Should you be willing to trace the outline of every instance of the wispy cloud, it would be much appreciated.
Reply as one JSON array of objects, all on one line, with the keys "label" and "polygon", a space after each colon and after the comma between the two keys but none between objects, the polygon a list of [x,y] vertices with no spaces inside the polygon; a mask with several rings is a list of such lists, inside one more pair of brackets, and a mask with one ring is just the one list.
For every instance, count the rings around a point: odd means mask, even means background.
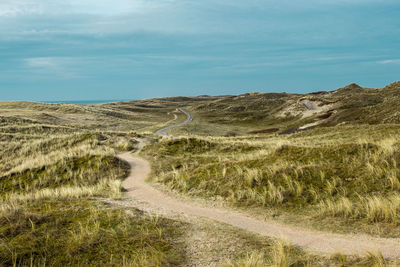
[{"label": "wispy cloud", "polygon": [[[277,2],[273,0],[254,0],[242,1],[236,0],[204,1],[190,0],[67,0],[62,1],[50,0],[0,0],[0,17],[4,22],[3,27],[0,22],[0,36],[5,33],[3,37],[10,36],[29,36],[41,34],[102,34],[106,35],[115,34],[125,34],[135,32],[145,32],[167,34],[222,34],[253,33],[256,37],[261,34],[272,36],[278,35],[282,38],[300,38],[304,35],[304,40],[324,39],[341,36],[347,38],[355,35],[345,35],[346,31],[337,31],[333,34],[320,30],[331,26],[325,23],[328,19],[326,14],[331,13],[331,19],[336,20],[337,28],[356,24],[352,20],[353,16],[341,11],[336,10],[336,5],[354,6],[382,4],[380,0],[301,0],[297,1],[285,0]],[[323,23],[314,23],[308,18],[317,19]],[[385,5],[394,1],[386,0]]]},{"label": "wispy cloud", "polygon": [[43,0],[1,0],[0,5],[0,18],[3,23],[0,22],[0,37],[7,39],[18,37],[45,35],[62,34],[96,35],[103,34],[119,34],[137,32],[157,32],[161,33],[196,32],[203,27],[201,21],[206,22],[195,9],[191,10],[185,3],[191,1],[158,0],[67,0],[63,1]]},{"label": "wispy cloud", "polygon": [[379,64],[400,64],[400,59],[390,59],[386,60],[378,61]]},{"label": "wispy cloud", "polygon": [[27,66],[29,67],[38,68],[42,68],[55,69],[59,67],[59,60],[55,58],[47,57],[41,57],[37,58],[27,58],[24,60]]},{"label": "wispy cloud", "polygon": [[24,64],[25,68],[26,68],[37,75],[51,75],[55,78],[67,79],[80,78],[82,77],[77,67],[79,64],[78,62],[82,60],[78,58],[60,57],[33,57],[31,58],[27,58],[23,59]]}]

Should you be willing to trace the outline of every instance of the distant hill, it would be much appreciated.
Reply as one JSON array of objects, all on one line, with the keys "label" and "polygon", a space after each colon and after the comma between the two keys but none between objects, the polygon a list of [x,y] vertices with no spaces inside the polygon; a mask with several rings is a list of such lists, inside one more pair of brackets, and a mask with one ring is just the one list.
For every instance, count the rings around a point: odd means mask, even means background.
[{"label": "distant hill", "polygon": [[[271,128],[283,130],[296,129],[305,129],[309,127],[316,127],[333,126],[339,124],[365,124],[400,123],[400,82],[396,82],[380,89],[364,88],[354,83],[330,92],[322,91],[305,94],[271,93],[248,93],[236,96],[225,96],[217,98],[213,97],[181,98],[182,104],[190,108],[193,113],[202,120],[214,125],[225,125],[250,128],[248,132],[269,132],[266,130]],[[172,100],[164,98],[158,100],[162,102]]]},{"label": "distant hill", "polygon": [[217,134],[215,130],[219,126],[218,134],[272,133],[270,128],[279,133],[290,133],[311,128],[333,126],[340,124],[363,124],[400,123],[400,82],[396,82],[380,89],[364,88],[354,83],[330,92],[321,91],[305,94],[273,93],[263,93],[255,92],[238,95],[213,96],[203,95],[195,97],[174,97],[110,103],[95,105],[50,104],[27,102],[0,102],[0,122],[7,124],[13,123],[17,124],[22,120],[28,120],[33,124],[40,124],[98,129],[118,130],[127,129],[146,131],[173,118],[172,113],[179,107],[185,107],[193,114],[195,122],[193,127],[190,131],[195,134]]}]

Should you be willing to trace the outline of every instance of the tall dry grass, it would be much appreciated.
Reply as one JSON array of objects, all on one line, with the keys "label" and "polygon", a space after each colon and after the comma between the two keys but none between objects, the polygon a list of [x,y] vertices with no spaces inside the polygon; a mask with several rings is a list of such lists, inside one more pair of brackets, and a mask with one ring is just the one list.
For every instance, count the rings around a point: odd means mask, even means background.
[{"label": "tall dry grass", "polygon": [[360,196],[358,201],[353,201],[348,198],[342,197],[336,200],[332,200],[328,199],[323,201],[319,204],[319,213],[322,215],[328,215],[349,218],[365,218],[372,222],[384,222],[397,224],[400,218],[400,194],[396,194],[387,197],[373,196],[362,197]]}]

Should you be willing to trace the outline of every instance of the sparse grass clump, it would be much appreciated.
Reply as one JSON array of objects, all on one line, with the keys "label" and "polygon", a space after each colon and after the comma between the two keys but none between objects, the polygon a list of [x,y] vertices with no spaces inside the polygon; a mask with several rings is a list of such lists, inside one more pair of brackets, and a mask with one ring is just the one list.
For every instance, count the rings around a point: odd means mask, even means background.
[{"label": "sparse grass clump", "polygon": [[311,264],[311,259],[307,259],[305,255],[288,244],[283,241],[276,241],[271,243],[271,246],[266,249],[262,249],[258,251],[252,251],[247,253],[238,259],[227,263],[227,266],[238,266],[251,267],[274,266],[293,266],[295,265],[300,266],[308,264]]},{"label": "sparse grass clump", "polygon": [[251,247],[233,259],[227,260],[223,266],[230,267],[261,267],[268,266],[272,267],[281,266],[285,267],[288,266],[369,266],[373,267],[384,266],[399,266],[396,261],[385,260],[379,252],[376,253],[368,252],[365,257],[361,257],[348,256],[341,254],[332,255],[331,257],[322,257],[306,253],[300,249],[282,240],[271,240],[263,246],[259,243],[257,248]]}]

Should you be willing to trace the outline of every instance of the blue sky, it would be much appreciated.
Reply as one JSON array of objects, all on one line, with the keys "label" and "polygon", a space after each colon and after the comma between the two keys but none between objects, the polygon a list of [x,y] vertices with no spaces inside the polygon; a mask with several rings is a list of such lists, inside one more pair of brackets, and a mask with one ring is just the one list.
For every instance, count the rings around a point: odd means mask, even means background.
[{"label": "blue sky", "polygon": [[134,99],[176,95],[235,94],[252,91],[271,92],[307,92],[319,90],[332,90],[354,82],[366,87],[381,87],[400,79],[400,2],[395,0],[216,0],[1,0],[0,8],[0,100],[73,100],[96,99]]}]

